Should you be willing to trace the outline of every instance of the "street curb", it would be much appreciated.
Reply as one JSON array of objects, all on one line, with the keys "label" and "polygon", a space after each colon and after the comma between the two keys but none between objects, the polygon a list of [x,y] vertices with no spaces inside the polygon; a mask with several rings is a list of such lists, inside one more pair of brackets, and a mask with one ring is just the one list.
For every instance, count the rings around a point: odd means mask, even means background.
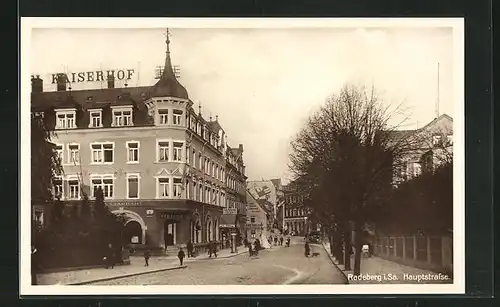
[{"label": "street curb", "polygon": [[90,284],[98,282],[107,281],[124,278],[154,273],[173,270],[182,269],[186,268],[188,266],[184,265],[182,266],[165,268],[148,271],[132,273],[122,275],[97,279],[80,282],[65,284],[68,285],[83,285]]},{"label": "street curb", "polygon": [[341,273],[345,280],[344,281],[345,284],[349,284],[347,275],[345,273],[342,269],[339,268],[334,259],[333,256],[331,256],[327,248],[323,242],[322,245],[325,251],[335,268]]}]

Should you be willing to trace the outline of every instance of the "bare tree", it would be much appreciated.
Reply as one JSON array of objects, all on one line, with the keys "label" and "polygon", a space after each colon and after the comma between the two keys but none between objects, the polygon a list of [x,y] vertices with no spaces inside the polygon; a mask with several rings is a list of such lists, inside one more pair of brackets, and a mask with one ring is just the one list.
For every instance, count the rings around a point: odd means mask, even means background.
[{"label": "bare tree", "polygon": [[[361,234],[366,223],[376,219],[377,208],[383,206],[391,187],[394,166],[399,164],[404,156],[418,146],[418,139],[414,135],[397,132],[397,128],[408,117],[404,116],[401,122],[391,126],[389,122],[404,114],[401,105],[392,110],[379,99],[374,88],[368,89],[362,86],[345,85],[338,95],[331,96],[317,113],[313,115],[292,142],[292,150],[289,167],[296,177],[303,177],[308,183],[309,194],[317,211],[321,211],[330,223],[329,228],[341,232],[344,250],[344,266],[350,270],[350,256],[352,252],[352,242],[354,241],[355,253],[354,274],[360,274],[360,256],[362,241]],[[350,236],[354,232],[354,240]]]}]

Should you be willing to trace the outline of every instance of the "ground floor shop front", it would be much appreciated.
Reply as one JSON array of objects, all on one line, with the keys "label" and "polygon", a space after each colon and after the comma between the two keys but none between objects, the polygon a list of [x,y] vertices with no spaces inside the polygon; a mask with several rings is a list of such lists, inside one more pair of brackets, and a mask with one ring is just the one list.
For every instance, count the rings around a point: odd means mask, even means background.
[{"label": "ground floor shop front", "polygon": [[155,200],[149,201],[111,201],[106,203],[114,214],[123,214],[127,219],[124,232],[124,243],[140,245],[156,248],[168,249],[168,246],[184,246],[190,241],[197,244],[221,240],[221,234],[219,226],[223,208],[189,200],[167,200],[163,201]]}]

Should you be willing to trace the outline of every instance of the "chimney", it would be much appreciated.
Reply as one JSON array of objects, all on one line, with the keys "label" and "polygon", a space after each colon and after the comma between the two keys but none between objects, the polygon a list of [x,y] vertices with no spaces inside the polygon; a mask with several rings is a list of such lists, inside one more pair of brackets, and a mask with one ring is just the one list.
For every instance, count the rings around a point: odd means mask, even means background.
[{"label": "chimney", "polygon": [[43,92],[43,81],[38,74],[37,76],[32,76],[31,81],[32,89],[32,93],[39,93]]},{"label": "chimney", "polygon": [[115,79],[114,75],[108,75],[107,80],[108,88],[114,88],[115,86]]},{"label": "chimney", "polygon": [[66,91],[67,77],[65,74],[61,73],[60,72],[57,76],[57,91]]},{"label": "chimney", "polygon": [[239,149],[242,153],[243,151],[243,144],[239,144]]}]

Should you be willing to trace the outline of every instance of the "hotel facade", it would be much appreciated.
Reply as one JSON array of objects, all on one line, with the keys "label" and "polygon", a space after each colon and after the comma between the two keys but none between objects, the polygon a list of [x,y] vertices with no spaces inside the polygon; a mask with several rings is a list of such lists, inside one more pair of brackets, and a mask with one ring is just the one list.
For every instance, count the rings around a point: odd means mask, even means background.
[{"label": "hotel facade", "polygon": [[[246,181],[242,143],[232,149],[226,141],[226,133],[216,118],[205,119],[189,98],[187,90],[177,80],[172,67],[168,39],[164,69],[158,81],[152,86],[115,88],[115,75],[107,75],[107,88],[73,91],[69,87],[68,76],[61,74],[56,77],[57,91],[43,92],[43,80],[33,75],[31,100],[32,116],[43,116],[45,122],[56,131],[56,137],[52,138],[62,162],[64,173],[54,181],[54,194],[69,205],[82,199],[84,192],[92,200],[98,187],[103,189],[106,203],[113,213],[123,213],[128,219],[125,230],[129,243],[144,244],[153,247],[163,247],[183,245],[190,240],[197,245],[212,241],[222,241],[226,229],[241,235],[241,241],[246,233]],[[35,219],[46,221],[51,208],[36,208],[34,215]]]}]

